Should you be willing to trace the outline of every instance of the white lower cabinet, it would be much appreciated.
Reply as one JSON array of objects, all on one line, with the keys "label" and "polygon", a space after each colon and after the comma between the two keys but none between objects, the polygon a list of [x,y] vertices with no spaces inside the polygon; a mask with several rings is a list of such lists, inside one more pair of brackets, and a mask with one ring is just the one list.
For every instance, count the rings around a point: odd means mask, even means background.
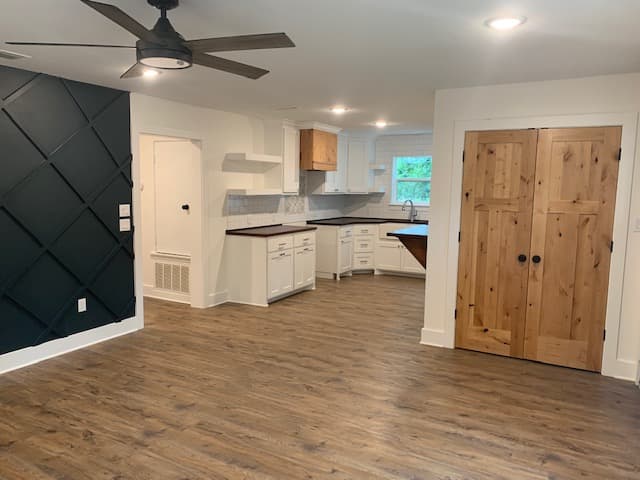
[{"label": "white lower cabinet", "polygon": [[294,259],[292,249],[284,252],[269,254],[267,271],[268,279],[268,299],[272,299],[293,291],[294,287]]},{"label": "white lower cabinet", "polygon": [[353,269],[353,238],[344,238],[340,240],[339,251],[340,265],[339,272],[340,274],[348,272]]},{"label": "white lower cabinet", "polygon": [[316,257],[315,248],[310,246],[295,249],[294,272],[295,283],[294,288],[297,289],[303,288],[315,284]]},{"label": "white lower cabinet", "polygon": [[316,265],[315,250],[316,238],[314,230],[300,233],[268,237],[227,235],[225,248],[229,272],[229,301],[239,303],[261,306],[267,306],[270,302],[300,291],[315,288],[315,269]]},{"label": "white lower cabinet", "polygon": [[390,272],[425,275],[426,271],[409,250],[398,240],[379,240],[376,249],[376,270],[383,272]]},{"label": "white lower cabinet", "polygon": [[376,251],[376,268],[380,270],[395,271],[401,271],[402,267],[402,255],[401,246],[397,241],[385,240],[378,243]]}]

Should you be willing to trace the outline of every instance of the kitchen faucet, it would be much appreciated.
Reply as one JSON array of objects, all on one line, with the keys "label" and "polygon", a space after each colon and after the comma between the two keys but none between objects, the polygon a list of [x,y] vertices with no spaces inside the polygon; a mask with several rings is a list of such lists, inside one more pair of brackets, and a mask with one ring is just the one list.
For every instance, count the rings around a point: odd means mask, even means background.
[{"label": "kitchen faucet", "polygon": [[409,218],[408,218],[410,222],[414,222],[417,219],[418,213],[412,200],[408,199],[403,203],[402,210],[403,212],[406,211],[406,207],[407,203],[409,203],[411,208],[409,214]]}]

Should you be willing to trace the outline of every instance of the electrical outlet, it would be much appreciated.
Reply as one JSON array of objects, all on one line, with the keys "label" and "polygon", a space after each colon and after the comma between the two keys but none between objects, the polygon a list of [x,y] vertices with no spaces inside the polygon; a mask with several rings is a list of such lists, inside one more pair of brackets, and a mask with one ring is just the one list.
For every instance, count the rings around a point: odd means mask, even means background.
[{"label": "electrical outlet", "polygon": [[78,299],[78,311],[79,313],[83,313],[87,311],[87,302],[86,298],[82,298]]}]

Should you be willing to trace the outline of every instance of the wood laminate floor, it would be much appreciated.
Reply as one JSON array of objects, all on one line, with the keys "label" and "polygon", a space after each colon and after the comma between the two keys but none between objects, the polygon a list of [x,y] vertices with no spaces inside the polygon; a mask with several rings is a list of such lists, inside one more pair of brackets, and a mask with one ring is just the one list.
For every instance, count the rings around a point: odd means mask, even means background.
[{"label": "wood laminate floor", "polygon": [[640,479],[640,392],[634,385],[583,372],[476,353],[419,346],[425,282],[406,278],[358,276],[338,283],[320,281],[318,289],[280,302],[267,309],[230,305],[204,311],[158,301],[146,301],[148,323],[145,330],[0,377],[0,480],[83,479],[141,480],[234,479]]}]

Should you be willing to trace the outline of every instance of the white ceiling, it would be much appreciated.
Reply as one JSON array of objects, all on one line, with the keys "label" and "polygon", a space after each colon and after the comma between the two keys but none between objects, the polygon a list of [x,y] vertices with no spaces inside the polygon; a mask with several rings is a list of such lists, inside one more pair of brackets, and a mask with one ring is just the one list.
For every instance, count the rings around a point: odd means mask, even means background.
[{"label": "white ceiling", "polygon": [[[270,69],[272,73],[257,82],[197,66],[186,71],[169,72],[152,81],[141,79],[119,80],[119,75],[135,62],[135,51],[82,48],[36,47],[0,47],[33,55],[32,59],[0,63],[194,104],[238,112],[324,122],[350,129],[368,128],[377,118],[385,118],[391,126],[387,131],[418,131],[431,129],[435,89],[640,71],[640,1],[634,0],[181,0],[181,7],[169,13],[173,25],[188,39],[207,37],[285,31],[298,46],[294,49],[236,52],[222,56]],[[0,22],[1,41],[89,42],[135,44],[135,38],[77,0],[2,0]],[[116,5],[150,28],[159,14],[143,0],[102,0]],[[487,18],[504,15],[528,16],[527,24],[508,34],[488,30],[483,24]],[[346,104],[354,110],[339,118],[327,111],[332,104]],[[296,106],[296,110],[279,110]]]}]

